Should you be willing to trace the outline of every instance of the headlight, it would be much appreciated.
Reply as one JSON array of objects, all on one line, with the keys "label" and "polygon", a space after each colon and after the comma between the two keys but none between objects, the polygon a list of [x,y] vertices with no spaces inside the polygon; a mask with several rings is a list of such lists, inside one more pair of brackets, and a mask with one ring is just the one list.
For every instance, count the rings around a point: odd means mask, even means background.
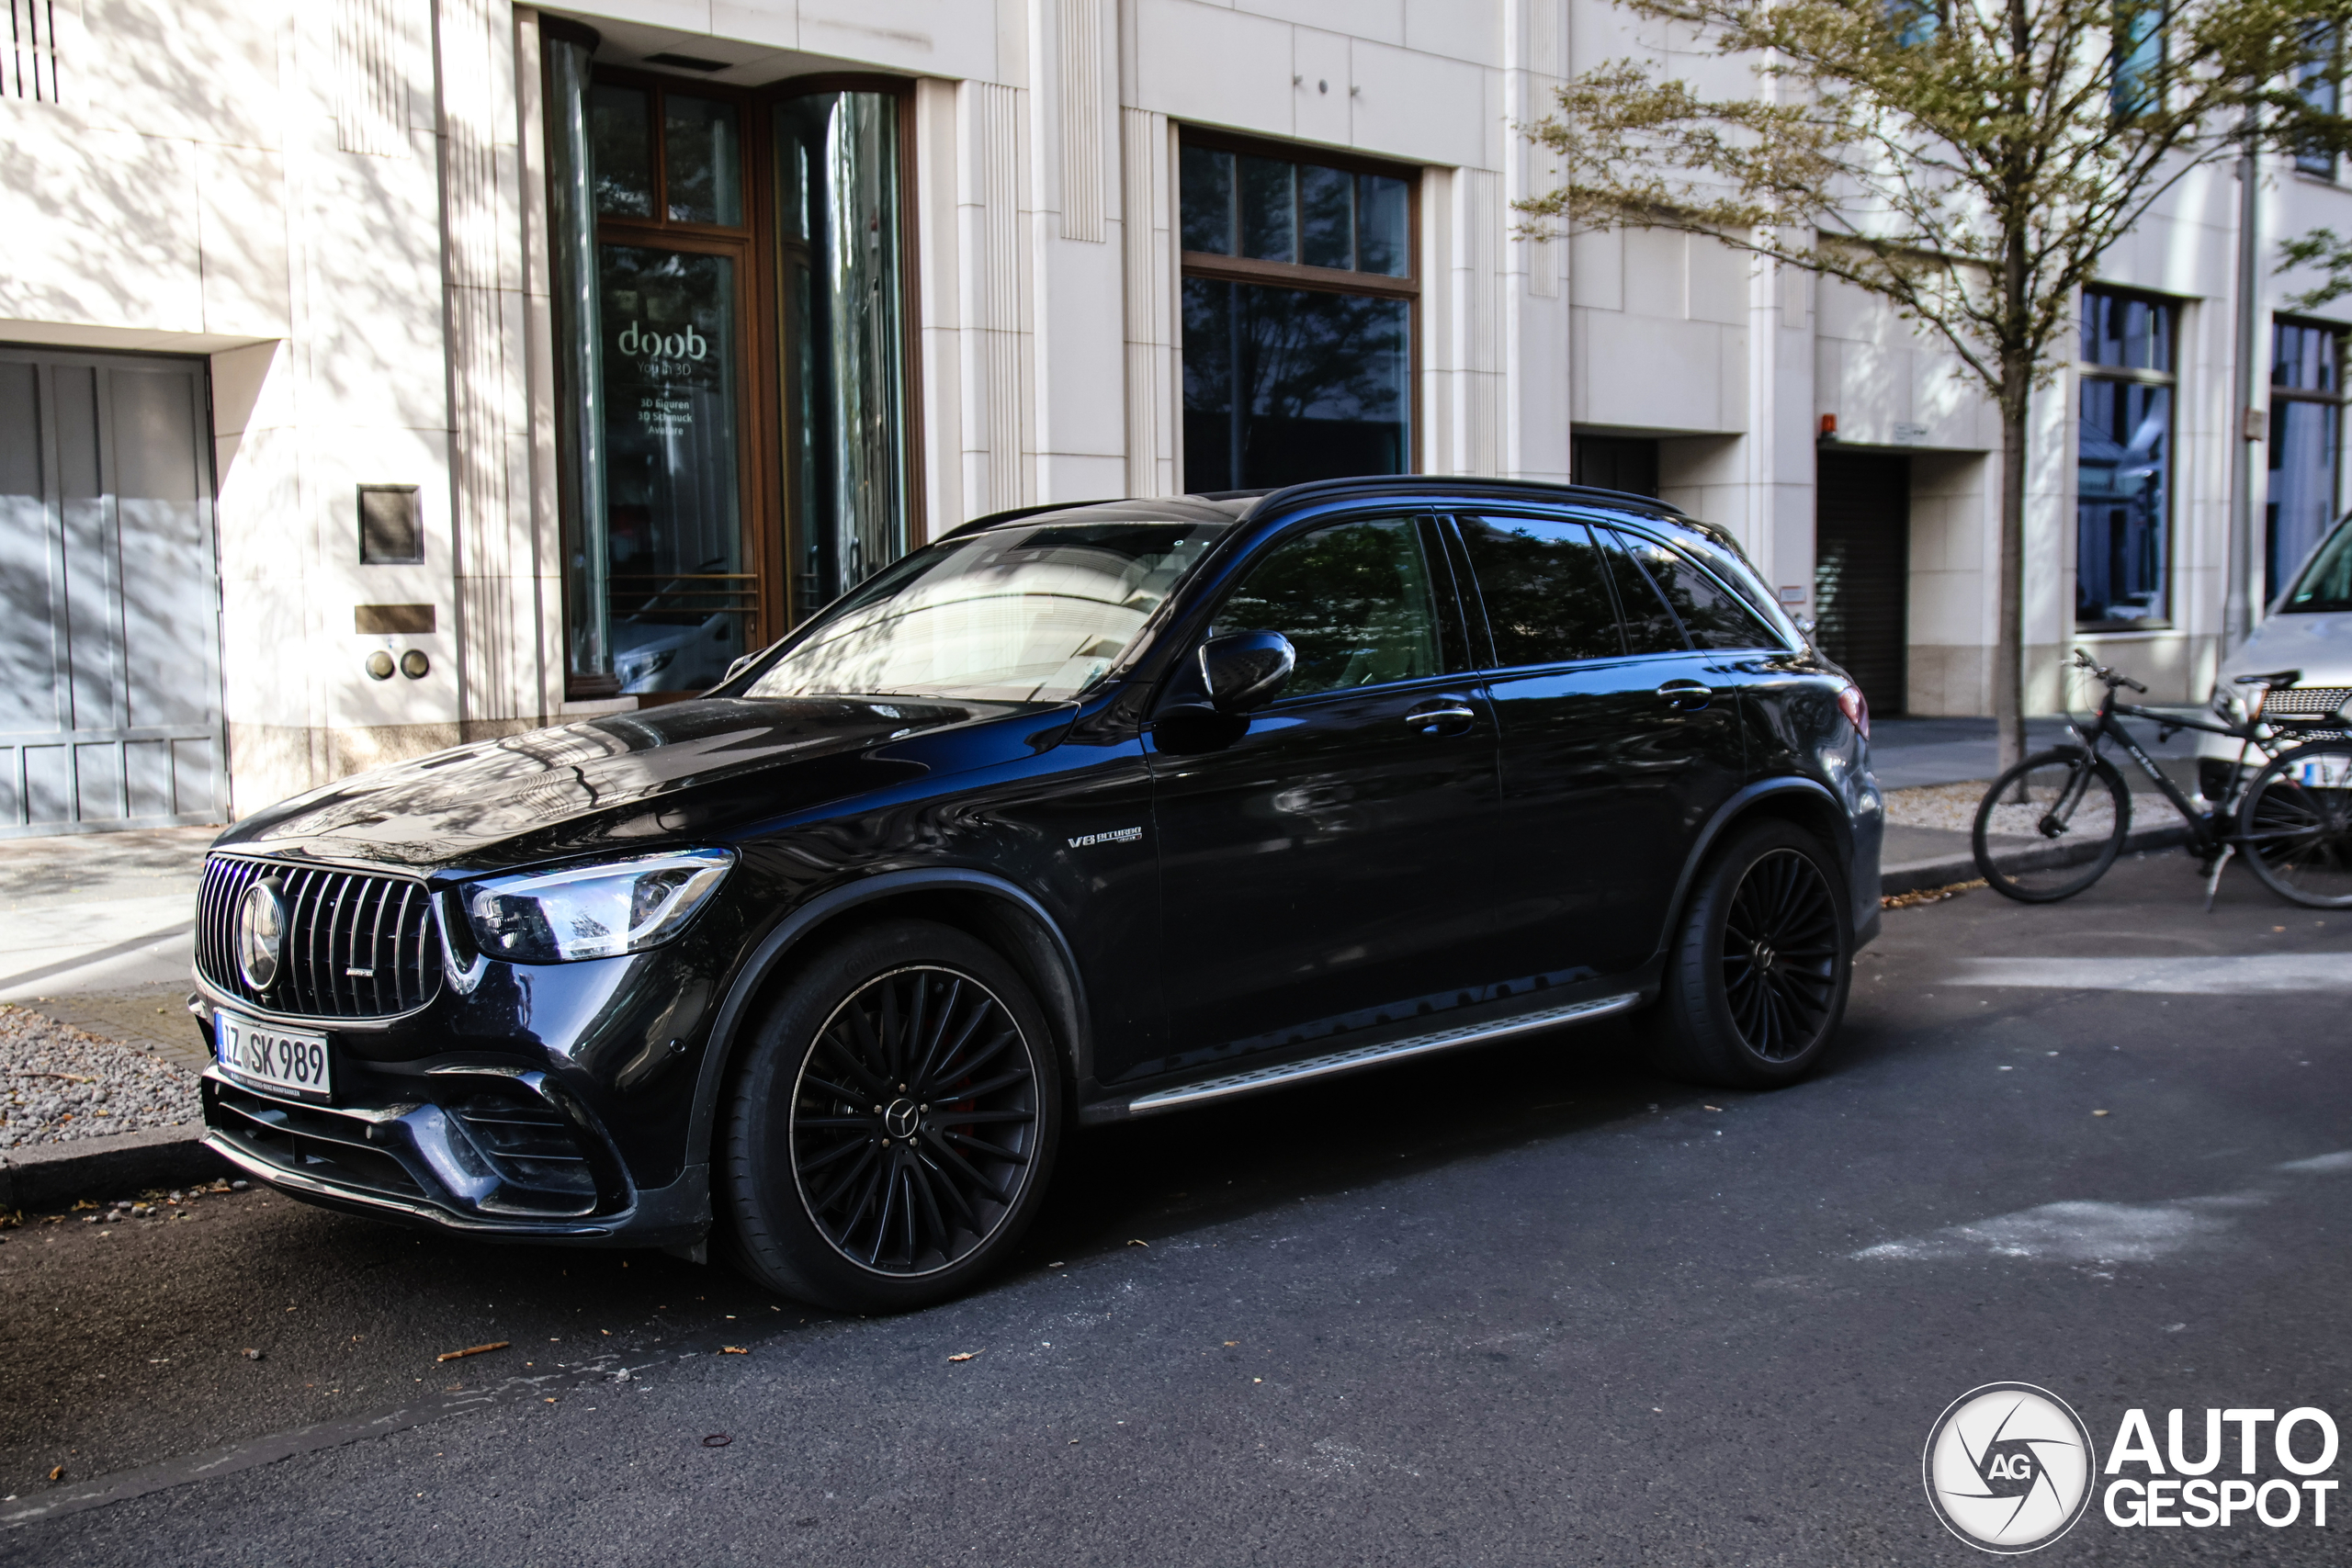
[{"label": "headlight", "polygon": [[543,964],[615,955],[650,948],[673,938],[716,889],[735,861],[732,851],[711,850],[652,855],[487,880],[464,890],[464,908],[481,953],[504,961]]}]

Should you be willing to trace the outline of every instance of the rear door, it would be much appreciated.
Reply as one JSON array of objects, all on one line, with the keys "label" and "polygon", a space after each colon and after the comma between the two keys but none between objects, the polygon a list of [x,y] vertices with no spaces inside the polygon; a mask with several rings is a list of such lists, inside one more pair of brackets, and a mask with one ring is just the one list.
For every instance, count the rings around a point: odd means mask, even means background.
[{"label": "rear door", "polygon": [[1721,587],[1685,580],[1690,564],[1647,539],[1572,513],[1459,516],[1457,529],[1489,624],[1495,667],[1489,678],[1499,740],[1503,788],[1498,853],[1493,867],[1498,952],[1515,975],[1562,985],[1634,970],[1655,953],[1678,875],[1705,823],[1745,779],[1736,676],[1711,649],[1696,648],[1672,597],[1713,637]]},{"label": "rear door", "polygon": [[1227,744],[1183,746],[1162,726],[1151,751],[1164,910],[1161,964],[1171,1055],[1104,1072],[1131,1077],[1317,1042],[1454,1005],[1490,975],[1487,870],[1498,796],[1494,717],[1468,654],[1453,581],[1430,517],[1390,514],[1316,525],[1268,546],[1218,609],[1205,635],[1278,630],[1295,645],[1299,663],[1283,695]]}]

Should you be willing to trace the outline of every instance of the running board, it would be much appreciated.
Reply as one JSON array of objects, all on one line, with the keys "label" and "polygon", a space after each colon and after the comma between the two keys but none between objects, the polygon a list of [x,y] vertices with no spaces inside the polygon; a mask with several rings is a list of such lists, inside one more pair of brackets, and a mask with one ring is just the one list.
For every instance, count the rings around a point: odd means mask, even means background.
[{"label": "running board", "polygon": [[1126,1107],[1129,1115],[1142,1115],[1352,1071],[1630,1010],[1642,999],[1636,992],[1550,1009],[1481,1024],[1467,1025],[1206,1080],[1140,1097]]}]

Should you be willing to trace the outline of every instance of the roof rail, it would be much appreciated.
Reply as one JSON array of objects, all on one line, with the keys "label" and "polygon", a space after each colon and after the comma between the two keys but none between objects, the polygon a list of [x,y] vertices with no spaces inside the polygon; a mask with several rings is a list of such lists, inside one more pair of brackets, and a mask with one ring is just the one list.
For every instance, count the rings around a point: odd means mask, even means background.
[{"label": "roof rail", "polygon": [[1632,508],[1669,518],[1683,519],[1686,515],[1679,508],[1658,498],[1589,486],[1535,480],[1463,476],[1414,475],[1407,476],[1372,476],[1308,481],[1266,491],[1245,516],[1259,517],[1277,506],[1328,497],[1336,498],[1366,491],[1441,491],[1457,493],[1541,496],[1548,499],[1580,500]]}]

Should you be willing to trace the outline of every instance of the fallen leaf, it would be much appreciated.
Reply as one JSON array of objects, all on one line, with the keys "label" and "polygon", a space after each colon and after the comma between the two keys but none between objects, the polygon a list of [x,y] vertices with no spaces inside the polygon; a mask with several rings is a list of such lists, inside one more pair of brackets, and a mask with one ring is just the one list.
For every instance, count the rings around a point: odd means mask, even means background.
[{"label": "fallen leaf", "polygon": [[62,1480],[64,1472],[64,1467],[61,1464],[52,1468],[49,1474],[48,1478],[52,1483]]},{"label": "fallen leaf", "polygon": [[2092,1111],[2092,1113],[2095,1117],[2104,1117],[2109,1115],[2109,1110],[2100,1109]]},{"label": "fallen leaf", "polygon": [[436,1361],[445,1362],[479,1354],[510,1348],[511,1342],[498,1341],[471,1347],[437,1355]]},{"label": "fallen leaf", "polygon": [[1702,1105],[1703,1109],[1710,1111],[1720,1111],[1722,1108],[1710,1104]]},{"label": "fallen leaf", "polygon": [[1232,1348],[1238,1346],[1238,1341],[1227,1341],[1223,1343],[1226,1348]]},{"label": "fallen leaf", "polygon": [[748,1348],[734,1346],[722,1346],[719,1353],[743,1355],[748,1353]]},{"label": "fallen leaf", "polygon": [[966,1362],[975,1358],[979,1352],[962,1352],[950,1355],[947,1359],[951,1363],[957,1363]]},{"label": "fallen leaf", "polygon": [[1148,1243],[1140,1239],[1132,1239],[1126,1244],[1130,1246],[1143,1247],[1148,1248],[1149,1245]]}]

